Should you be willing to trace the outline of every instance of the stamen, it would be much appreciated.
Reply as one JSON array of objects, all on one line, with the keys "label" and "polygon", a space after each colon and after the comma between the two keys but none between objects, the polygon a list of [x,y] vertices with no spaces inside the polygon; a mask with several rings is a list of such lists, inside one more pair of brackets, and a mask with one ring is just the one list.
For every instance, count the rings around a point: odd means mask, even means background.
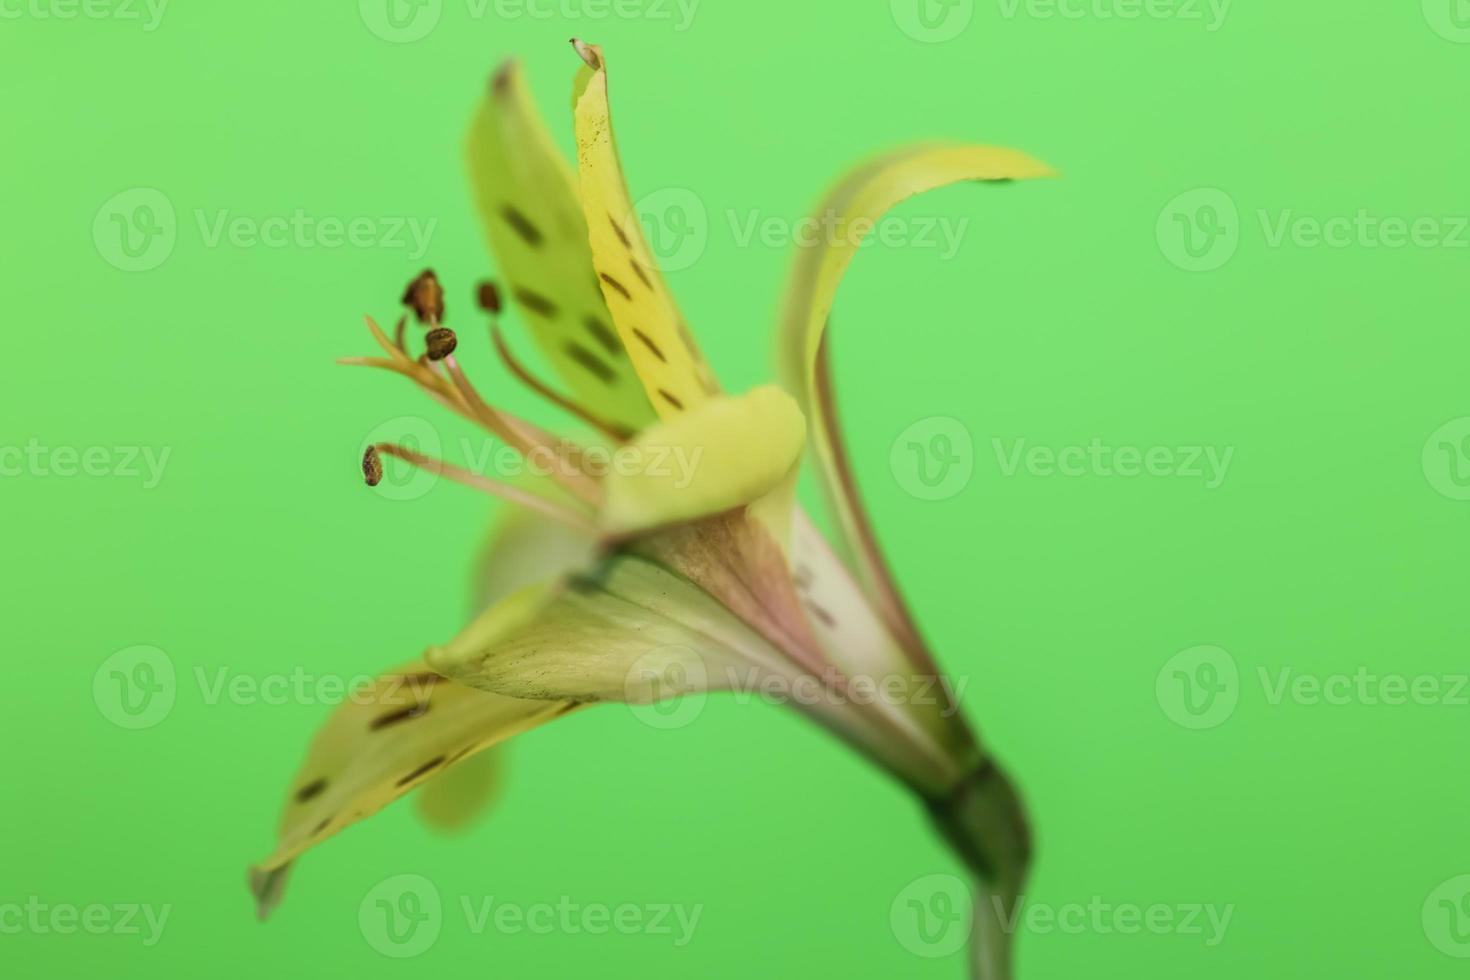
[{"label": "stamen", "polygon": [[[557,439],[539,427],[512,414],[495,409],[484,401],[468,380],[452,354],[437,363],[447,377],[408,356],[394,345],[371,317],[365,317],[369,330],[389,358],[345,358],[340,363],[386,368],[410,378],[434,399],[457,414],[485,428],[527,459],[535,452],[566,460],[569,456],[557,446],[580,448],[568,440]],[[571,468],[554,467],[546,474],[579,500],[594,507],[601,506],[604,488],[583,466],[575,465]]]},{"label": "stamen", "polygon": [[426,323],[437,325],[443,318],[445,313],[444,292],[434,272],[430,269],[426,269],[409,284],[402,298],[402,303],[413,311],[419,323]]},{"label": "stamen", "polygon": [[454,352],[457,346],[457,338],[453,331],[443,327],[437,327],[426,334],[427,356],[430,361],[440,361]]},{"label": "stamen", "polygon": [[378,453],[393,456],[427,471],[535,511],[583,531],[594,532],[595,526],[585,514],[550,500],[536,493],[480,474],[426,455],[397,444],[384,442],[369,448]]},{"label": "stamen", "polygon": [[395,329],[394,343],[400,351],[407,352],[406,339],[405,335],[406,331],[407,315],[405,314],[398,319]]},{"label": "stamen", "polygon": [[381,481],[384,475],[383,466],[377,447],[370,444],[365,451],[361,465],[365,480],[369,487],[376,487]]},{"label": "stamen", "polygon": [[[472,418],[508,444],[524,458],[529,459],[534,452],[550,453],[554,458],[566,458],[565,454],[558,452],[555,447],[559,441],[535,425],[491,406],[483,400],[460,368],[455,357],[451,355],[442,362]],[[560,485],[583,501],[599,507],[603,499],[602,486],[581,467],[569,472],[555,466],[549,473]]]},{"label": "stamen", "polygon": [[535,376],[518,361],[508,347],[498,326],[492,326],[492,336],[497,352],[508,369],[520,380],[535,392],[618,442],[625,442],[633,436],[632,430],[619,424],[600,418],[584,407],[556,391]]}]

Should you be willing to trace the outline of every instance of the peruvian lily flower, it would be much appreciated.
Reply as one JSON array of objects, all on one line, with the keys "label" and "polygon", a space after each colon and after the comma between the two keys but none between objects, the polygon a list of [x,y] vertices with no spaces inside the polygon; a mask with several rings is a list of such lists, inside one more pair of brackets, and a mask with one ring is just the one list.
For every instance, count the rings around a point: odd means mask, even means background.
[{"label": "peruvian lily flower", "polygon": [[[506,483],[390,443],[369,447],[363,462],[370,485],[382,478],[382,455],[391,455],[509,501],[509,513],[489,551],[481,591],[488,607],[456,637],[387,674],[328,719],[289,790],[275,851],[251,871],[262,916],[279,901],[289,867],[311,848],[412,790],[431,823],[458,823],[489,796],[493,745],[598,701],[648,703],[668,696],[758,682],[785,691],[818,688],[825,696],[791,699],[800,710],[913,790],[977,880],[975,966],[979,976],[1008,976],[1009,952],[996,900],[1015,901],[1027,866],[1029,839],[1017,794],[949,700],[950,690],[885,565],[857,494],[837,426],[824,335],[836,292],[861,239],[822,242],[801,248],[775,332],[785,383],[738,394],[722,390],[664,282],[636,217],[610,126],[607,63],[598,47],[573,42],[583,62],[574,87],[576,169],[561,159],[513,61],[496,72],[468,136],[468,160],[479,209],[509,294],[560,381],[548,384],[523,367],[493,323],[501,295],[492,283],[479,289],[497,349],[513,373],[596,433],[590,440],[560,438],[485,401],[455,356],[456,337],[444,324],[443,291],[430,272],[413,283],[404,299],[427,329],[422,356],[410,354],[403,320],[392,338],[368,320],[382,356],[351,360],[405,375],[439,402],[534,462],[535,481]],[[981,146],[929,144],[899,150],[861,165],[839,182],[820,207],[851,229],[869,228],[897,202],[928,189],[963,181],[1001,182],[1047,175],[1047,167],[1015,151]],[[809,454],[841,531],[833,547],[795,503],[796,474]],[[890,678],[925,682],[942,697],[854,697],[860,684],[881,691]]]}]

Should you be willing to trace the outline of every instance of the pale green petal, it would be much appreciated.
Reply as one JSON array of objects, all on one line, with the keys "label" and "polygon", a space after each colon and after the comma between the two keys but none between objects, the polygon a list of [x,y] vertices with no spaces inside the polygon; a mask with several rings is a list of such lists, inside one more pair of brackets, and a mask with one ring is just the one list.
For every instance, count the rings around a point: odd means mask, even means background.
[{"label": "pale green petal", "polygon": [[[570,571],[587,566],[597,551],[597,541],[578,530],[534,511],[512,506],[502,509],[476,566],[474,609],[483,610],[534,582],[559,579]],[[494,801],[505,766],[508,745],[498,743],[429,778],[415,795],[417,813],[431,829],[456,833],[468,827]]]},{"label": "pale green petal", "polygon": [[869,678],[877,689],[894,692],[874,701],[874,709],[888,716],[891,722],[960,770],[974,763],[976,750],[959,708],[950,677],[917,667],[879,615],[851,573],[801,509],[796,510],[790,557],[796,587],[812,630],[826,658],[850,678]]},{"label": "pale green petal", "polygon": [[783,375],[811,421],[812,441],[820,476],[868,594],[891,631],[909,653],[922,662],[928,657],[885,565],[858,496],[834,416],[831,387],[823,354],[823,337],[842,278],[863,243],[859,229],[872,229],[893,206],[913,195],[962,181],[999,182],[1048,176],[1052,170],[1018,151],[995,147],[960,145],[923,145],[894,152],[856,168],[832,190],[816,213],[855,233],[803,248],[798,255],[780,319],[777,344]]},{"label": "pale green petal", "polygon": [[[621,450],[628,465],[614,466],[606,481],[606,501],[600,521],[609,534],[622,535],[689,521],[758,502],[758,518],[778,527],[792,503],[791,490],[805,440],[805,423],[793,400],[778,388],[766,385],[741,396],[716,396],[697,409],[655,425]],[[785,538],[778,529],[772,528],[779,542]]]},{"label": "pale green petal", "polygon": [[428,780],[415,795],[415,810],[426,825],[441,832],[458,833],[471,826],[493,801],[501,784],[505,755],[504,746],[496,746],[465,759]]},{"label": "pale green petal", "polygon": [[728,610],[695,585],[655,563],[629,555],[615,555],[591,573],[555,586],[537,586],[522,590],[480,616],[452,642],[429,650],[425,657],[433,668],[463,684],[515,698],[584,702],[605,701],[648,703],[670,696],[669,682],[681,690],[719,690],[739,682],[748,666],[793,675],[795,670]]},{"label": "pale green petal", "polygon": [[480,751],[564,713],[574,707],[568,703],[516,701],[448,681],[418,662],[384,674],[369,688],[354,691],[337,707],[313,740],[306,759],[290,786],[274,852],[252,869],[251,882],[263,917],[279,899],[286,869],[302,853],[413,790],[438,773]]},{"label": "pale green petal", "polygon": [[612,325],[612,319],[597,284],[586,224],[577,198],[574,172],[557,148],[535,106],[518,62],[512,60],[498,70],[476,113],[467,140],[468,165],[485,234],[507,286],[545,357],[570,387],[575,401],[607,420],[635,430],[655,418],[641,384]]}]

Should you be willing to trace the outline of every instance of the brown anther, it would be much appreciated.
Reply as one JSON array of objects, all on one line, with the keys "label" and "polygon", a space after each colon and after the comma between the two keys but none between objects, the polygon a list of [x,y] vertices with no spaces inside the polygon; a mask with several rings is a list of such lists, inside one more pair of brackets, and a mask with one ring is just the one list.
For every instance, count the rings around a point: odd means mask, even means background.
[{"label": "brown anther", "polygon": [[362,470],[368,487],[376,487],[382,480],[384,473],[382,460],[376,445],[369,445],[364,453],[362,461]]},{"label": "brown anther", "polygon": [[432,361],[440,361],[454,352],[457,346],[457,338],[453,331],[447,328],[439,327],[428,332],[426,336],[426,355]]},{"label": "brown anther", "polygon": [[408,285],[402,298],[402,303],[413,311],[418,322],[436,324],[443,320],[445,312],[444,292],[434,272],[430,269],[426,269]]},{"label": "brown anther", "polygon": [[502,309],[502,304],[499,290],[494,282],[487,280],[479,284],[477,291],[477,301],[480,308],[485,312],[491,314],[499,314]]}]

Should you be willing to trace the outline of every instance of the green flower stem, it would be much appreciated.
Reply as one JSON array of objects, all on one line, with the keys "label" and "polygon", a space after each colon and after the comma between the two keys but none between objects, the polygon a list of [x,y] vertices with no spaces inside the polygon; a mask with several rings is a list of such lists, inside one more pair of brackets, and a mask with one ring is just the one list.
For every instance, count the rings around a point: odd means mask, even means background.
[{"label": "green flower stem", "polygon": [[948,796],[927,801],[928,810],[937,828],[976,879],[971,940],[971,974],[974,980],[1012,980],[1013,918],[1031,860],[1031,834],[1018,791],[994,762],[988,760],[960,781]]}]

